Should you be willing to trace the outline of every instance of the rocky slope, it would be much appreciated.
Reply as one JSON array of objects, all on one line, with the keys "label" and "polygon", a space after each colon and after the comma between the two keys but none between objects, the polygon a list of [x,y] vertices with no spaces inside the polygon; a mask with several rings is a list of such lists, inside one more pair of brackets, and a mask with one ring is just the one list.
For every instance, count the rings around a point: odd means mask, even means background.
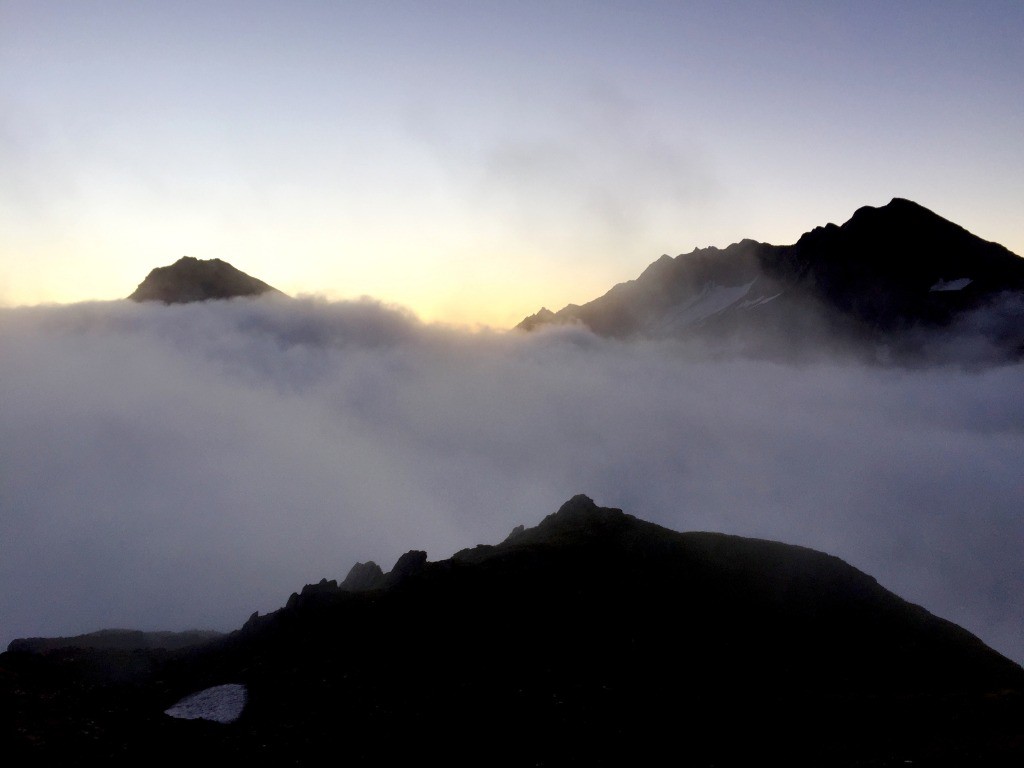
[{"label": "rocky slope", "polygon": [[735,350],[772,356],[824,346],[906,357],[951,357],[971,348],[978,359],[1018,359],[1024,352],[1024,260],[999,245],[981,239],[915,203],[897,198],[881,208],[861,207],[842,227],[831,224],[808,231],[794,245],[778,246],[745,239],[724,249],[706,248],[672,258],[664,255],[635,280],[617,285],[605,295],[583,305],[570,305],[555,313],[545,309],[523,320],[518,327],[526,331],[554,323],[581,323],[600,335],[622,338],[642,336],[696,338],[715,343],[728,342]]},{"label": "rocky slope", "polygon": [[202,260],[186,256],[171,265],[154,269],[128,298],[135,301],[159,301],[169,304],[262,295],[266,293],[283,294],[271,286],[237,269],[230,264],[219,259]]},{"label": "rocky slope", "polygon": [[[266,616],[255,615],[236,633],[197,649],[174,651],[9,653],[0,656],[0,703],[9,714],[0,748],[25,761],[130,763],[159,753],[167,759],[240,759],[265,764],[315,764],[328,755],[351,766],[415,761],[453,765],[636,765],[670,758],[692,766],[739,765],[777,761],[790,765],[1017,765],[1024,754],[1024,671],[960,628],[905,602],[839,559],[801,547],[711,533],[676,533],[576,496],[534,528],[517,528],[504,543],[461,551],[446,561],[428,562],[423,552],[407,553],[388,575],[372,564],[357,565],[342,585],[326,579],[291,596],[286,607]],[[173,720],[162,713],[188,693],[225,684],[244,685],[248,697],[240,718],[230,724]]]}]

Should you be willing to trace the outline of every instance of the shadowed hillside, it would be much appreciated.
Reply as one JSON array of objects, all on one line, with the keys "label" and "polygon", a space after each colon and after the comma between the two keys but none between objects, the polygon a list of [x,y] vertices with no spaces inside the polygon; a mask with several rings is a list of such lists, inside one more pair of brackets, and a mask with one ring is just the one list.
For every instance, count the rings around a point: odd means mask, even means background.
[{"label": "shadowed hillside", "polygon": [[986,360],[1018,359],[1024,351],[1024,260],[996,243],[987,242],[911,201],[897,198],[881,208],[862,207],[842,227],[831,224],[808,231],[794,245],[778,246],[745,239],[722,250],[711,247],[674,257],[662,256],[634,280],[617,285],[601,297],[582,305],[570,305],[557,312],[544,309],[522,321],[517,328],[530,331],[543,325],[579,322],[601,335],[621,338],[670,337],[698,339],[754,355],[785,356],[821,349],[843,349],[886,359],[892,355],[908,360]]},{"label": "shadowed hillside", "polygon": [[[1007,765],[1024,755],[1024,671],[960,628],[898,598],[841,560],[806,548],[712,533],[676,533],[576,496],[535,528],[517,528],[503,544],[463,550],[447,560],[427,563],[424,553],[407,553],[389,575],[369,564],[357,564],[351,580],[308,585],[273,614],[252,617],[242,630],[198,650],[113,656],[90,651],[2,655],[5,705],[17,714],[5,748],[17,754],[131,760],[154,751],[182,759],[199,751],[211,757],[237,756],[270,764],[318,762],[325,751],[350,765],[366,765],[414,759],[451,765],[633,765],[666,755],[690,765],[741,765],[768,759],[803,765]],[[160,713],[187,693],[223,683],[243,683],[250,697],[240,719],[229,725],[173,720]],[[123,670],[117,682],[102,682],[112,667]],[[60,719],[40,718],[56,706]]]},{"label": "shadowed hillside", "polygon": [[275,288],[237,269],[230,264],[219,259],[203,260],[185,256],[170,266],[155,268],[128,298],[135,301],[159,301],[169,304],[252,296],[268,293],[283,295]]}]

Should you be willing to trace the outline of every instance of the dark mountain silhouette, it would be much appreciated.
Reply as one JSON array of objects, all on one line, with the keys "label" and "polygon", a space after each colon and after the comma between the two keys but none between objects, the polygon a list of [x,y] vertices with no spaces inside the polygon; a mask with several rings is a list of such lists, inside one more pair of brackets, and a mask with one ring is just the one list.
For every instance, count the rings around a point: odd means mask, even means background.
[{"label": "dark mountain silhouette", "polygon": [[373,560],[366,563],[355,563],[339,587],[344,590],[355,591],[362,591],[383,586],[385,576],[381,568]]},{"label": "dark mountain silhouette", "polygon": [[[21,761],[132,763],[158,755],[166,761],[239,759],[267,765],[320,763],[328,759],[350,765],[418,763],[450,765],[649,765],[668,761],[688,765],[1019,765],[1024,753],[1024,671],[962,629],[902,600],[837,558],[806,548],[716,533],[675,533],[576,496],[534,528],[518,527],[502,544],[465,549],[446,560],[428,563],[421,552],[408,553],[387,576],[372,564],[357,566],[341,586],[327,578],[291,596],[286,607],[266,616],[253,615],[241,630],[194,650],[120,652],[70,649],[0,655],[0,702],[5,710],[3,753]],[[229,683],[245,685],[249,697],[240,719],[228,725],[171,719],[161,713],[188,693]]]},{"label": "dark mountain silhouette", "polygon": [[271,286],[237,269],[230,264],[219,259],[203,260],[185,256],[170,266],[155,268],[128,298],[135,301],[159,301],[170,304],[259,295],[266,293],[284,294]]},{"label": "dark mountain silhouette", "polygon": [[130,650],[142,649],[164,649],[173,650],[203,644],[221,636],[220,632],[204,630],[194,630],[179,632],[169,632],[163,631],[151,632],[123,629],[108,629],[76,636],[51,638],[23,638],[11,642],[8,649],[13,652],[24,652],[41,653],[47,651],[68,648]]},{"label": "dark mountain silhouette", "polygon": [[806,233],[794,245],[780,246],[744,240],[725,249],[705,248],[672,258],[666,255],[649,266],[636,280],[614,286],[606,295],[582,305],[570,305],[555,313],[545,309],[523,320],[517,327],[526,330],[553,323],[582,323],[598,334],[613,337],[697,337],[718,342],[727,341],[743,351],[770,354],[827,344],[899,354],[952,353],[952,346],[942,344],[955,335],[986,347],[977,354],[1003,358],[1024,355],[1024,260],[999,245],[981,239],[915,203],[897,198],[881,208],[862,207],[842,226],[829,224]]}]

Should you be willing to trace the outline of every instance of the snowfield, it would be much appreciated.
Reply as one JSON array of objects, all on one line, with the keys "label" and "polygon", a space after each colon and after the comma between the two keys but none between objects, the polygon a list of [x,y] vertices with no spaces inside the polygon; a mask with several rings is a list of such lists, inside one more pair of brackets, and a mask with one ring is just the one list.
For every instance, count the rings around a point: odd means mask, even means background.
[{"label": "snowfield", "polygon": [[233,722],[239,718],[247,702],[247,688],[240,684],[224,684],[208,688],[187,696],[165,711],[165,714],[177,719],[203,719],[225,724]]}]

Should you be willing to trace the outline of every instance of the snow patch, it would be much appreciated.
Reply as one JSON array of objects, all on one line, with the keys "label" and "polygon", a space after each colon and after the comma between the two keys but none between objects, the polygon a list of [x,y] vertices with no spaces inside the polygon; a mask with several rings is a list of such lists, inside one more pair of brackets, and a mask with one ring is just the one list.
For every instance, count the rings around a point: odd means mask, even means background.
[{"label": "snow patch", "polygon": [[698,323],[729,308],[749,293],[756,279],[745,284],[734,286],[722,286],[712,281],[705,284],[702,289],[689,300],[668,315],[660,326],[663,331],[669,331]]},{"label": "snow patch", "polygon": [[203,719],[227,724],[238,720],[247,701],[247,688],[240,684],[225,684],[205,689],[185,697],[163,713],[178,719]]},{"label": "snow patch", "polygon": [[746,300],[738,304],[736,308],[743,309],[748,309],[763,305],[773,300],[783,294],[780,292],[770,297],[762,297],[752,300]]},{"label": "snow patch", "polygon": [[940,280],[930,287],[930,292],[957,291],[961,290],[971,283],[973,279],[965,277],[948,281]]}]

